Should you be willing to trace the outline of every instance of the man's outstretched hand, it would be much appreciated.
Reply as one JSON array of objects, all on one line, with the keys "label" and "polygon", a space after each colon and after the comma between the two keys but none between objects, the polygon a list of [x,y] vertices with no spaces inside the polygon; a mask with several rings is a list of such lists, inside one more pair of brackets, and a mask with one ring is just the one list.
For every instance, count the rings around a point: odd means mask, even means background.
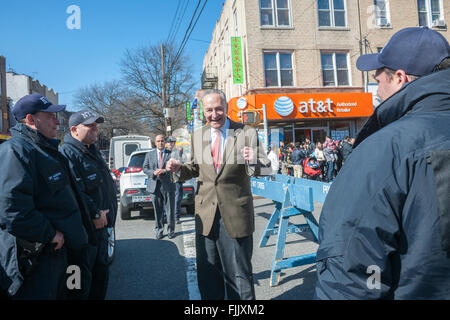
[{"label": "man's outstretched hand", "polygon": [[166,170],[170,172],[176,172],[180,169],[181,165],[181,162],[177,160],[173,159],[169,159],[167,163],[166,164]]}]

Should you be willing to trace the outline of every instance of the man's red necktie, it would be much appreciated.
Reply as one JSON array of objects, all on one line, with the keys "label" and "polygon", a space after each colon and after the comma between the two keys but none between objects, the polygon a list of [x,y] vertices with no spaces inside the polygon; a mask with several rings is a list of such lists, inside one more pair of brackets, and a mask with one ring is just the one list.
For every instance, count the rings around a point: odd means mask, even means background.
[{"label": "man's red necktie", "polygon": [[162,151],[160,151],[159,154],[159,168],[162,168],[163,159],[162,156]]},{"label": "man's red necktie", "polygon": [[217,172],[217,168],[220,166],[221,154],[220,142],[221,140],[221,132],[220,130],[216,130],[216,138],[214,142],[212,151],[214,167],[216,170]]}]

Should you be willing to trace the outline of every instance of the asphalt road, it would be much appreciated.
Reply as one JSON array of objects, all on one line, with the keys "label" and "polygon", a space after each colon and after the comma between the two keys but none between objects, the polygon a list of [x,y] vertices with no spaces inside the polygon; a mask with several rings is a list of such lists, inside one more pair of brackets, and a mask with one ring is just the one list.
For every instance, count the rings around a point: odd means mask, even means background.
[{"label": "asphalt road", "polygon": [[[106,299],[114,300],[196,300],[200,298],[196,287],[194,225],[193,216],[187,216],[183,208],[182,223],[177,225],[176,237],[172,239],[165,237],[159,241],[154,239],[154,219],[152,210],[144,211],[140,216],[138,211],[132,213],[132,220],[122,221],[119,216],[116,225],[116,254],[115,259],[110,268],[110,280]],[[272,202],[266,199],[254,199],[256,229],[254,236],[253,268],[256,294],[257,300],[291,300],[312,299],[316,280],[314,264],[282,270],[279,286],[270,287],[270,268],[275,248],[276,240],[275,235],[271,237],[266,247],[259,249],[259,243],[261,236],[274,208]],[[315,252],[319,246],[311,240],[313,235],[308,233],[303,236],[296,234],[288,234],[284,253],[285,257]],[[297,223],[305,223],[301,216],[292,217],[290,222]],[[313,214],[318,221],[321,205],[317,204]]]}]

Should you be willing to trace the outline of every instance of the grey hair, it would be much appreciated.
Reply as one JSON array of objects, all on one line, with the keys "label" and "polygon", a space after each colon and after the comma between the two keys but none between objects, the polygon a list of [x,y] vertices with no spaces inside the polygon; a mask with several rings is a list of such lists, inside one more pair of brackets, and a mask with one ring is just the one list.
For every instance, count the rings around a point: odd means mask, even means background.
[{"label": "grey hair", "polygon": [[204,91],[201,100],[202,102],[202,104],[205,97],[210,94],[219,94],[221,98],[221,102],[223,106],[227,107],[227,99],[225,94],[222,90],[216,89],[208,89]]}]

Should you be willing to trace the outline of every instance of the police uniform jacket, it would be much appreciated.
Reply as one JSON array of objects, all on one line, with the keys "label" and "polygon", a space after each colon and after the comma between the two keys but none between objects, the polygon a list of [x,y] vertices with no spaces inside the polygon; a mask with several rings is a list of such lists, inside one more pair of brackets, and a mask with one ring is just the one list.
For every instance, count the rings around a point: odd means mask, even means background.
[{"label": "police uniform jacket", "polygon": [[319,236],[320,244],[317,254],[317,275],[316,294],[318,298],[329,299],[450,299],[450,293],[450,150],[450,70],[444,70],[420,78],[410,83],[377,107],[356,138],[355,148],[331,186],[322,210],[319,225]]},{"label": "police uniform jacket", "polygon": [[117,207],[116,189],[109,170],[104,160],[95,145],[87,146],[73,137],[68,133],[64,138],[64,143],[60,148],[60,152],[68,159],[72,175],[76,179],[77,184],[81,191],[81,195],[84,203],[87,206],[90,218],[95,219],[99,218],[99,210],[110,210],[107,215],[108,221],[108,226],[114,226],[116,217]]},{"label": "police uniform jacket", "polygon": [[88,242],[87,233],[82,223],[86,220],[85,212],[78,205],[78,195],[74,187],[66,160],[58,151],[59,140],[46,138],[36,131],[23,124],[19,123],[11,129],[12,138],[0,146],[0,281],[3,288],[11,286],[11,282],[16,283],[20,277],[17,270],[17,251],[15,237],[31,242],[48,243],[54,238],[57,230],[63,233],[65,242],[64,246],[76,250],[85,246]]}]

